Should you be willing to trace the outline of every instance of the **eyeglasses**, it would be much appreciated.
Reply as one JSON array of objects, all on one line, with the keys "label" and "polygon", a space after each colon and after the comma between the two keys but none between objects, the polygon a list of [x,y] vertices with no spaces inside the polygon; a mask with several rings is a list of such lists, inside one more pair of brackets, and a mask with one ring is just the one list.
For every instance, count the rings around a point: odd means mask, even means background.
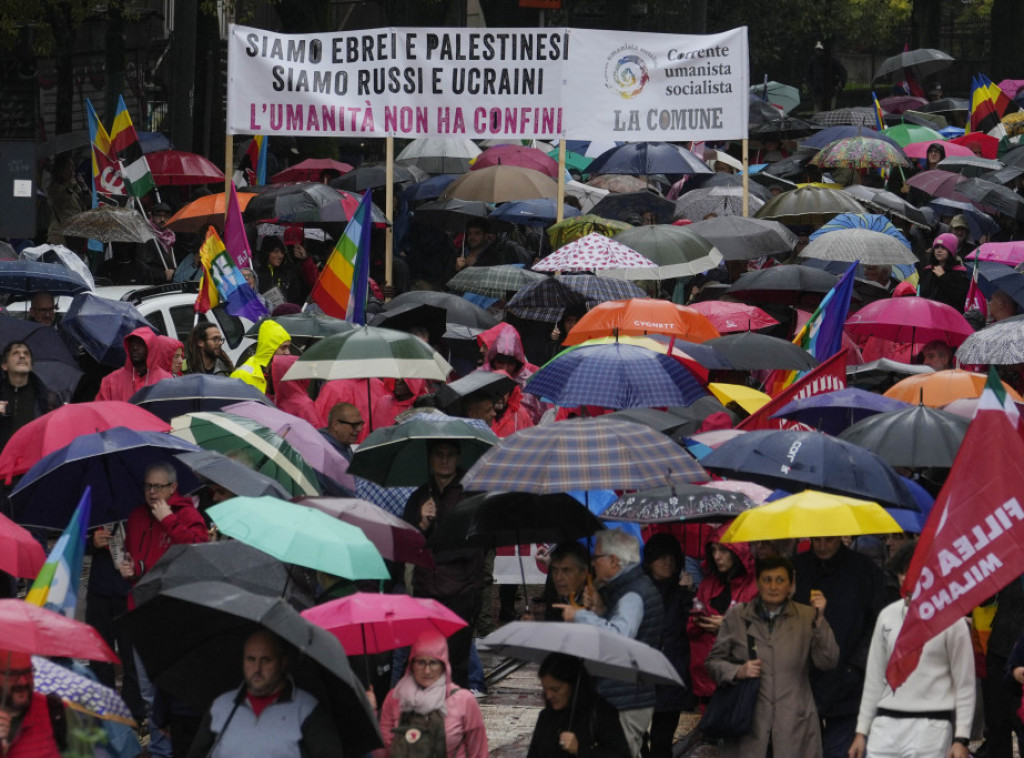
[{"label": "eyeglasses", "polygon": [[220,344],[224,342],[224,341],[223,337],[214,337],[206,339],[205,341],[207,342],[211,342],[216,344]]},{"label": "eyeglasses", "polygon": [[146,482],[143,486],[146,491],[158,491],[170,487],[175,483],[150,483]]},{"label": "eyeglasses", "polygon": [[434,669],[439,668],[443,665],[441,660],[433,659],[429,660],[425,659],[414,659],[413,662],[414,667],[425,669]]},{"label": "eyeglasses", "polygon": [[358,430],[364,427],[365,423],[364,421],[355,422],[349,421],[342,419],[337,419],[335,423],[345,424],[350,426],[354,429]]}]

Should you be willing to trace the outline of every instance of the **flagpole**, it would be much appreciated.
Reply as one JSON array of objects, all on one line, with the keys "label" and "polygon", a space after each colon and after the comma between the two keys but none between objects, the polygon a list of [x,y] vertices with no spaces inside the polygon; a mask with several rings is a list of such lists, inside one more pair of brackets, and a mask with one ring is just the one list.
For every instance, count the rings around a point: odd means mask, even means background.
[{"label": "flagpole", "polygon": [[559,139],[558,158],[557,194],[556,203],[556,223],[561,222],[564,218],[565,173],[566,169],[566,141],[564,137]]},{"label": "flagpole", "polygon": [[394,140],[393,136],[386,136],[386,184],[385,213],[388,223],[385,229],[385,287],[392,287],[393,261],[393,225],[394,201],[393,197],[394,185]]},{"label": "flagpole", "polygon": [[749,141],[747,137],[742,140],[742,167],[743,172],[742,181],[742,216],[749,217]]},{"label": "flagpole", "polygon": [[224,172],[225,178],[224,190],[225,204],[225,224],[227,219],[228,199],[228,195],[232,179],[233,169],[232,171],[233,161],[233,135],[226,132],[225,143],[225,168]]}]

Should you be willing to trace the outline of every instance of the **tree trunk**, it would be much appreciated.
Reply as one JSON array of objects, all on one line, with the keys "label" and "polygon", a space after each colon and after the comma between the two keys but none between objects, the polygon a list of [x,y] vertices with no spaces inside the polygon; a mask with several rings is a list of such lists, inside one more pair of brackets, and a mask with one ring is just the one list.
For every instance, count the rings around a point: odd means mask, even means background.
[{"label": "tree trunk", "polygon": [[939,48],[941,31],[941,3],[931,0],[914,0],[912,12],[912,36],[911,45],[912,49],[923,48]]}]

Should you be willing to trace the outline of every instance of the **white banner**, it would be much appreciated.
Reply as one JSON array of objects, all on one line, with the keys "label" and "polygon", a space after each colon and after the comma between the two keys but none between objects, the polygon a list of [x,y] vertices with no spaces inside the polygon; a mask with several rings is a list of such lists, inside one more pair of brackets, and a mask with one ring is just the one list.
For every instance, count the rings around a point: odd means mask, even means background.
[{"label": "white banner", "polygon": [[560,138],[636,140],[733,139],[746,136],[748,100],[747,29],[707,36],[646,34],[569,29],[442,29],[400,28],[293,35],[233,25],[229,37],[227,133],[308,136],[360,136],[506,138]]}]

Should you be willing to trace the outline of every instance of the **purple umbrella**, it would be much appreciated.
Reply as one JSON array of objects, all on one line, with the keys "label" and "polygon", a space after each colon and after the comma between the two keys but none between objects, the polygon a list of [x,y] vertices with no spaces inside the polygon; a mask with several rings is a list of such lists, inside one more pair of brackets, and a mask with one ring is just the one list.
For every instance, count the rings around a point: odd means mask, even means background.
[{"label": "purple umbrella", "polygon": [[795,400],[789,403],[773,414],[770,418],[785,418],[803,423],[831,435],[837,435],[845,429],[863,418],[880,413],[903,410],[910,406],[906,403],[871,392],[855,388],[848,388]]}]

